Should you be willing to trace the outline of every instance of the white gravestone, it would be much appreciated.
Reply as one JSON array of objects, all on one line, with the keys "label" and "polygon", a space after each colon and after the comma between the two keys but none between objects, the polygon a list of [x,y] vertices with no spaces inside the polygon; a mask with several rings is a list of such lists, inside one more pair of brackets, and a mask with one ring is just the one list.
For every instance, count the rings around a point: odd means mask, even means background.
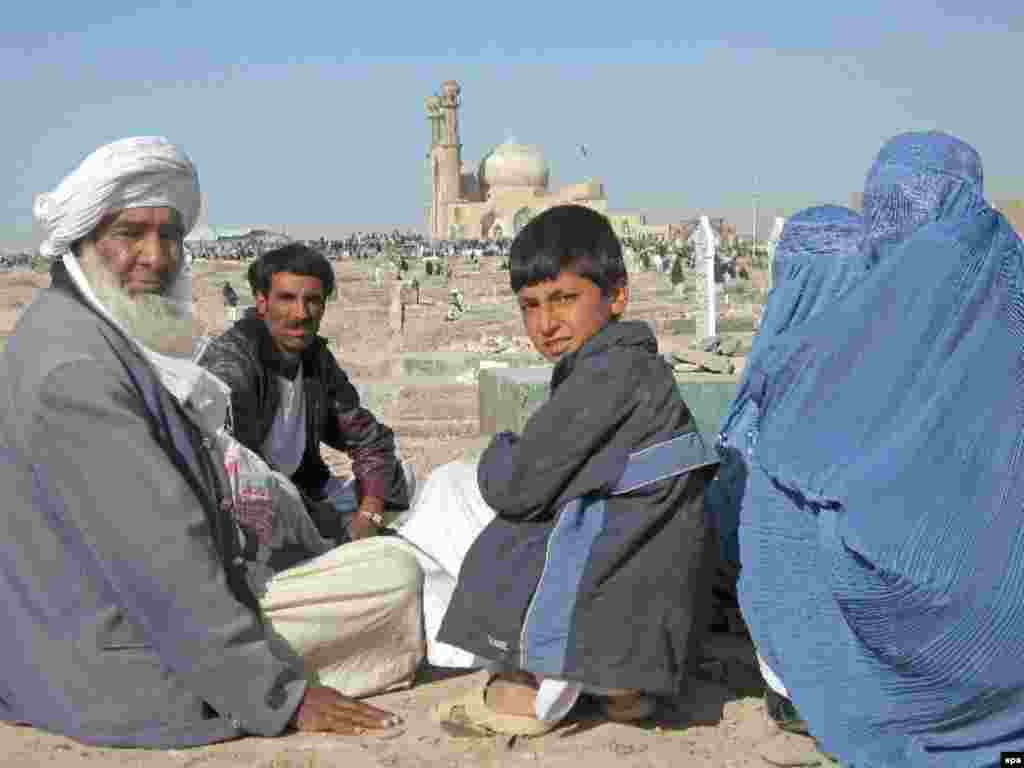
[{"label": "white gravestone", "polygon": [[628,274],[634,274],[637,270],[636,253],[628,246],[623,249],[623,256],[624,264]]},{"label": "white gravestone", "polygon": [[772,231],[769,237],[768,252],[768,283],[769,291],[773,286],[773,272],[775,253],[778,243],[781,238],[785,222],[785,217],[776,217],[774,223]]},{"label": "white gravestone", "polygon": [[696,285],[697,311],[697,340],[717,334],[717,295],[715,285],[715,260],[719,239],[711,226],[707,216],[702,216],[699,224],[688,240],[694,248],[697,265]]}]

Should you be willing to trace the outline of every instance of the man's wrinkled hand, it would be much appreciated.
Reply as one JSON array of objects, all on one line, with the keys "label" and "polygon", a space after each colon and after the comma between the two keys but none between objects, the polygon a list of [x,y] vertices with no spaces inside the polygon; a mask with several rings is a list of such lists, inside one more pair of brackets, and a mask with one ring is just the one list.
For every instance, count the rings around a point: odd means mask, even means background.
[{"label": "man's wrinkled hand", "polygon": [[347,735],[358,735],[368,730],[389,728],[401,724],[401,718],[387,711],[342,695],[332,688],[321,686],[309,686],[291,722],[298,731],[311,732],[328,732]]}]

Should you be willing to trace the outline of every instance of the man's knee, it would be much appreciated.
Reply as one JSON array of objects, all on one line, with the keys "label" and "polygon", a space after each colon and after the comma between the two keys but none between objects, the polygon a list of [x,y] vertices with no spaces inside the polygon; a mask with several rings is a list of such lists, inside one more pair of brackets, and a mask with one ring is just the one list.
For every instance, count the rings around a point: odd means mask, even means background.
[{"label": "man's knee", "polygon": [[358,543],[371,542],[377,549],[374,555],[378,572],[386,574],[385,578],[390,589],[396,592],[420,594],[422,588],[424,577],[423,571],[415,556],[407,550],[390,536],[383,536],[370,539]]},{"label": "man's knee", "polygon": [[411,590],[417,591],[422,587],[424,576],[423,571],[415,556],[405,551],[397,550],[393,553],[393,561],[397,580]]}]

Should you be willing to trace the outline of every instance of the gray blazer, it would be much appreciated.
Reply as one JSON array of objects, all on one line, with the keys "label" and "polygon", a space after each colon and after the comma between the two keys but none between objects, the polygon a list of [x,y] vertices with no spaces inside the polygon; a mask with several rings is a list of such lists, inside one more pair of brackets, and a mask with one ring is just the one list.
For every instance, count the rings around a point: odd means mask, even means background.
[{"label": "gray blazer", "polygon": [[0,359],[0,509],[0,611],[5,618],[5,657],[0,675],[0,719],[24,722],[93,744],[156,747],[201,745],[250,733],[265,736],[281,734],[300,702],[306,687],[301,671],[271,654],[254,599],[235,560],[234,527],[220,508],[220,492],[198,433],[127,338],[85,304],[59,263],[52,284],[23,314]]}]

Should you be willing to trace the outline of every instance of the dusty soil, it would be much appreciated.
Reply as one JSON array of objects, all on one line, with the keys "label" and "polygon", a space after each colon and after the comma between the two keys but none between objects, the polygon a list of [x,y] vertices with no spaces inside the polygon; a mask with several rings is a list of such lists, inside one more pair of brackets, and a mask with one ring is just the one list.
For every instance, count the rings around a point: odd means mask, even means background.
[{"label": "dusty soil", "polygon": [[[430,707],[480,683],[482,673],[455,673],[426,668],[412,689],[375,698],[374,703],[402,715],[404,725],[386,733],[357,737],[293,734],[273,739],[249,738],[204,748],[176,751],[90,749],[68,739],[27,728],[0,725],[0,764],[7,766],[150,766],[160,768],[247,766],[254,768],[318,768],[380,766],[391,768],[522,765],[571,766],[727,767],[821,764],[823,759],[809,739],[779,733],[766,719],[752,647],[745,635],[710,635],[705,652],[721,662],[690,678],[682,696],[663,703],[656,719],[639,725],[612,724],[598,719],[583,701],[569,723],[540,739],[518,740],[447,733],[430,719]],[[471,379],[448,376],[404,376],[396,361],[403,355],[439,352],[494,352],[494,340],[520,355],[529,351],[505,274],[485,263],[482,271],[457,267],[453,284],[462,290],[469,309],[457,322],[444,321],[449,287],[442,279],[420,276],[420,304],[407,307],[404,333],[393,339],[389,329],[389,304],[394,281],[389,275],[379,287],[370,284],[371,263],[337,262],[338,297],[329,307],[321,331],[377,416],[395,429],[403,457],[413,463],[421,479],[434,467],[479,448],[476,388]],[[643,273],[632,276],[629,317],[652,323],[664,352],[686,345],[692,338],[670,332],[686,315],[686,305],[672,295],[666,276]],[[196,310],[205,333],[218,333],[227,326],[220,293],[224,279],[247,297],[243,265],[222,262],[198,263],[195,282]],[[46,274],[21,271],[0,273],[0,343],[12,329],[18,313],[49,280]],[[347,457],[325,447],[325,453],[336,472],[347,471]],[[731,319],[737,330],[743,330],[744,319]]]}]

